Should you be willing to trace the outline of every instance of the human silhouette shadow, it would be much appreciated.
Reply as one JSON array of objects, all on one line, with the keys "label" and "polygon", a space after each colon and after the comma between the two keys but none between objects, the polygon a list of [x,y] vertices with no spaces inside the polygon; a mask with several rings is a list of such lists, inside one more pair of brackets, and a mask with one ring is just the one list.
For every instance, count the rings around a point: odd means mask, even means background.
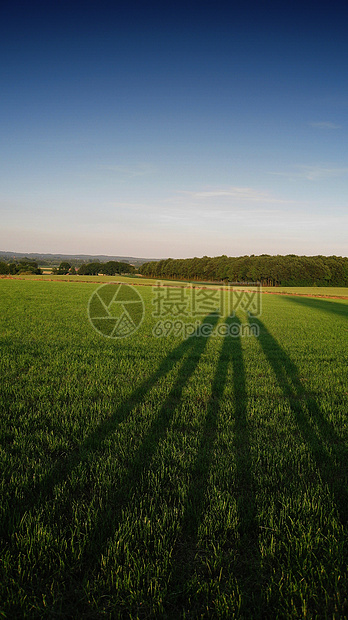
[{"label": "human silhouette shadow", "polygon": [[[17,490],[16,496],[11,499],[11,508],[3,514],[0,524],[0,533],[3,543],[8,544],[12,535],[16,530],[24,514],[36,507],[44,505],[48,501],[54,497],[54,486],[66,480],[75,469],[82,464],[87,462],[91,453],[95,454],[101,449],[105,440],[116,431],[118,426],[123,422],[134,407],[143,401],[146,395],[162,377],[169,373],[177,362],[188,356],[188,358],[184,363],[184,372],[192,374],[193,370],[192,359],[200,355],[205,346],[207,338],[197,338],[193,335],[182,342],[164,359],[157,370],[137,388],[133,391],[131,395],[118,406],[111,416],[100,423],[73,452],[62,458],[57,459],[48,473],[38,482],[30,486],[24,486],[21,490]],[[208,316],[203,320],[202,325],[209,324],[213,326],[218,318],[213,314]],[[180,389],[181,384],[186,374],[180,373],[175,389]]]},{"label": "human silhouette shadow", "polygon": [[[56,463],[49,475],[35,489],[34,503],[32,498],[29,507],[18,504],[20,512],[40,506],[52,496],[54,484],[66,478],[82,463],[87,464],[88,456],[97,454],[105,439],[117,430],[117,426],[123,420],[136,404],[141,403],[150,389],[164,376],[168,373],[176,362],[182,363],[176,378],[169,393],[151,422],[125,473],[114,488],[109,488],[106,504],[97,511],[88,533],[84,548],[77,559],[73,556],[73,552],[68,550],[63,567],[59,572],[59,581],[64,585],[60,595],[59,611],[69,617],[69,609],[75,593],[80,592],[81,610],[87,609],[82,592],[84,583],[93,572],[110,539],[114,534],[122,518],[122,512],[136,492],[140,480],[149,468],[158,446],[167,433],[168,428],[185,386],[194,372],[206,347],[208,337],[193,334],[172,351],[162,363],[157,371],[137,389],[119,406],[110,419],[102,422],[86,439],[79,447],[78,452],[65,459],[62,463]],[[64,504],[70,499],[66,497],[54,501],[54,510],[58,517],[69,520],[69,513],[64,517]],[[208,315],[203,321],[200,327],[210,324],[212,329],[218,319],[215,315]],[[14,511],[8,518],[18,523],[20,516]],[[40,580],[40,574],[36,574],[34,578]],[[12,521],[12,531],[15,526]]]},{"label": "human silhouette shadow", "polygon": [[260,327],[258,340],[284,394],[287,398],[303,440],[307,445],[310,451],[323,480],[329,487],[342,525],[346,526],[348,519],[348,478],[347,473],[348,451],[344,441],[338,435],[333,425],[325,416],[313,395],[305,389],[301,381],[301,377],[298,369],[287,353],[283,349],[259,319],[252,317],[252,322]]},{"label": "human silhouette shadow", "polygon": [[[234,406],[230,413],[235,419],[234,434],[234,457],[236,464],[236,474],[231,482],[233,493],[237,493],[237,507],[239,527],[238,563],[236,570],[242,596],[242,609],[250,617],[253,609],[257,615],[260,599],[260,590],[258,586],[260,574],[260,557],[258,545],[258,528],[256,520],[256,504],[252,470],[250,443],[246,413],[247,398],[243,357],[240,335],[236,336],[224,335],[223,341],[212,385],[211,394],[195,462],[191,475],[191,481],[187,494],[180,532],[174,546],[173,553],[172,567],[165,604],[167,617],[174,618],[193,610],[197,617],[209,608],[213,610],[213,601],[202,597],[189,601],[189,582],[198,563],[193,560],[198,553],[199,528],[207,508],[207,488],[218,430],[222,397],[228,380],[229,367],[232,367]],[[237,317],[226,319],[226,327],[242,325]],[[221,586],[228,593],[228,573],[224,565],[223,570],[224,580]],[[225,554],[230,552],[228,542]]]},{"label": "human silhouette shadow", "polygon": [[[88,537],[88,541],[77,566],[71,575],[71,570],[67,572],[66,578],[70,578],[72,587],[74,588],[74,581],[79,589],[82,581],[86,581],[93,571],[111,538],[117,529],[121,521],[123,512],[132,500],[141,479],[145,479],[158,446],[167,433],[169,426],[182,395],[183,389],[193,374],[207,345],[208,337],[199,336],[199,327],[196,332],[182,343],[174,352],[175,360],[182,359],[182,364],[177,377],[168,395],[150,425],[126,473],[109,495],[106,509],[99,511]],[[172,365],[167,363],[162,365],[152,378],[138,392],[132,403],[139,401],[139,395],[144,396],[151,385],[168,371]],[[217,320],[217,315],[207,315],[200,327],[209,324],[213,328]],[[69,590],[63,594],[62,609],[66,606],[68,610],[70,598]]]},{"label": "human silhouette shadow", "polygon": [[[114,508],[110,520],[107,514],[100,512],[99,517],[89,537],[89,544],[85,554],[87,564],[89,552],[95,557],[95,553],[101,554],[104,546],[114,531],[121,513],[122,502],[129,499],[138,485],[140,476],[148,469],[159,444],[166,434],[175,410],[179,403],[185,386],[194,372],[205,349],[209,338],[204,336],[200,336],[196,333],[183,343],[182,353],[183,361],[177,377],[168,395],[161,406],[159,411],[152,421],[130,465],[127,473],[114,490],[110,499]],[[217,315],[210,315],[203,321],[202,325],[210,324],[212,328],[217,320]]]}]

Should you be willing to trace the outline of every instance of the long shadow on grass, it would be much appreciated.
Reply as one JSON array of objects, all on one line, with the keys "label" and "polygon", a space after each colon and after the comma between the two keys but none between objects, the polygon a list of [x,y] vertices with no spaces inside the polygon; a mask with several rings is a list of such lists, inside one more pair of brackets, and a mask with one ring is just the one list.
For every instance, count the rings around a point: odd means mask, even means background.
[{"label": "long shadow on grass", "polygon": [[[183,389],[193,374],[206,347],[208,337],[194,334],[175,350],[183,359],[176,381],[152,422],[133,458],[126,473],[115,489],[110,492],[106,508],[99,511],[88,537],[88,541],[73,575],[69,569],[63,577],[64,581],[71,580],[71,588],[74,589],[74,579],[78,588],[80,588],[81,580],[85,579],[102,555],[110,539],[115,533],[122,518],[122,512],[132,499],[141,481],[150,467],[154,455],[160,443],[166,435],[173,416],[182,396]],[[203,321],[202,325],[209,325],[213,328],[217,320],[216,315],[210,315]],[[65,593],[61,606],[69,608],[71,600],[71,595],[68,589]]]},{"label": "long shadow on grass", "polygon": [[[257,617],[260,604],[260,557],[258,543],[258,528],[256,518],[256,504],[252,472],[252,466],[249,435],[246,414],[247,399],[243,358],[240,335],[236,336],[225,335],[212,384],[212,391],[198,449],[185,504],[181,530],[174,546],[171,575],[165,607],[170,617],[184,617],[180,614],[185,611],[197,616],[208,611],[214,614],[214,595],[200,594],[192,590],[191,579],[196,577],[199,583],[215,581],[215,585],[220,581],[219,590],[229,595],[229,562],[228,557],[231,552],[238,558],[234,561],[234,576],[238,583],[242,597],[240,611],[250,617]],[[236,496],[239,527],[239,544],[232,551],[229,540],[224,543],[222,564],[210,574],[199,559],[199,527],[208,508],[207,490],[220,417],[221,401],[228,378],[228,372],[231,365],[233,374],[234,408],[231,413],[235,420],[234,433],[234,457],[236,464],[236,474],[231,482]],[[240,333],[241,324],[239,318],[227,319],[226,324],[228,328],[234,326],[233,334]],[[219,546],[219,541],[211,540],[214,546]],[[194,590],[197,583],[193,581]]]},{"label": "long shadow on grass", "polygon": [[253,323],[258,325],[260,330],[258,340],[277,378],[279,385],[288,400],[296,422],[303,439],[309,448],[323,480],[330,488],[342,524],[346,527],[348,519],[348,493],[347,476],[348,450],[343,440],[339,437],[330,421],[324,415],[312,394],[308,393],[302,383],[299,371],[291,359],[259,319],[253,318]]},{"label": "long shadow on grass", "polygon": [[[117,430],[118,425],[124,421],[136,405],[142,403],[146,395],[160,379],[170,372],[172,368],[186,356],[178,379],[163,407],[156,423],[150,433],[154,433],[157,424],[159,433],[163,432],[163,421],[165,413],[165,406],[171,406],[171,402],[176,402],[187,379],[192,373],[198,360],[206,344],[207,338],[197,338],[192,336],[184,341],[167,356],[156,371],[145,381],[125,400],[121,403],[109,418],[103,421],[93,430],[73,453],[57,460],[49,472],[36,484],[17,489],[16,497],[11,498],[10,508],[4,512],[0,526],[0,534],[3,543],[7,543],[17,528],[25,513],[53,499],[55,485],[67,480],[72,472],[80,465],[87,462],[90,454],[98,452],[102,447],[105,440]],[[217,316],[209,315],[201,323],[214,325]],[[148,439],[141,451],[141,457],[150,446],[152,440]],[[137,459],[136,468],[142,460]]]},{"label": "long shadow on grass", "polygon": [[310,308],[318,311],[337,315],[348,319],[348,303],[341,303],[335,299],[331,300],[319,299],[321,298],[302,297],[291,295],[293,296],[285,296],[281,298],[286,301]]},{"label": "long shadow on grass", "polygon": [[[163,362],[158,370],[133,393],[130,398],[121,404],[110,419],[102,423],[89,435],[81,446],[78,454],[72,456],[63,463],[56,465],[48,476],[35,489],[36,493],[30,505],[24,506],[19,502],[8,516],[9,526],[8,530],[14,530],[25,510],[31,510],[51,498],[54,485],[67,478],[78,465],[87,461],[89,453],[97,453],[104,440],[116,430],[118,425],[137,403],[141,403],[149,390],[154,386],[159,379],[169,372],[174,364],[179,361],[181,365],[173,386],[150,425],[141,443],[135,453],[127,471],[115,488],[110,490],[106,507],[99,509],[88,534],[88,538],[78,560],[72,556],[59,575],[59,581],[66,584],[59,605],[61,612],[68,612],[77,591],[82,595],[81,589],[82,581],[99,559],[107,545],[108,541],[114,534],[122,517],[122,511],[134,494],[141,479],[148,469],[159,444],[166,434],[171,420],[182,395],[182,391],[194,372],[205,349],[208,339],[207,337],[193,335],[178,346]],[[53,508],[59,518],[63,517],[65,509],[64,501],[71,500],[71,494],[62,501],[56,500]],[[217,316],[209,315],[201,325],[210,325],[212,329],[217,320]],[[68,507],[67,516],[68,522],[70,512]],[[35,580],[41,577],[37,573]]]}]

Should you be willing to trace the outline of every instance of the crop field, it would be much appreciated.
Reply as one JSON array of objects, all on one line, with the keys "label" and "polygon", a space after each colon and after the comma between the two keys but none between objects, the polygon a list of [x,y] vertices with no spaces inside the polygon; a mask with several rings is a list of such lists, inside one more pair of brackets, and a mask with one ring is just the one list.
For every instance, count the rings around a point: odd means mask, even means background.
[{"label": "crop field", "polygon": [[107,338],[94,329],[86,314],[90,298],[101,279],[82,283],[44,280],[0,279],[1,332],[0,433],[1,491],[0,618],[245,618],[348,618],[348,565],[347,542],[348,498],[348,300],[262,294],[262,308],[249,315],[236,292],[235,315],[207,312],[195,321],[195,332],[187,338],[183,328],[191,319],[165,316],[159,329],[151,286],[134,286],[145,303],[145,318],[137,330],[126,338]]}]

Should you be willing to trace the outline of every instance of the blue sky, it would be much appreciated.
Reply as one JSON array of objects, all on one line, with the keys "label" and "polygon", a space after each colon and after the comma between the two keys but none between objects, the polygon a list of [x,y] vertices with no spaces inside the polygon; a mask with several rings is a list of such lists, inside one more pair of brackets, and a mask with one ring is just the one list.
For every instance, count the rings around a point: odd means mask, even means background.
[{"label": "blue sky", "polygon": [[151,257],[298,253],[302,254],[347,255],[348,205],[348,37],[348,6],[346,2],[309,3],[175,2],[112,2],[48,0],[22,3],[5,2],[0,14],[0,249],[21,252],[58,252]]}]

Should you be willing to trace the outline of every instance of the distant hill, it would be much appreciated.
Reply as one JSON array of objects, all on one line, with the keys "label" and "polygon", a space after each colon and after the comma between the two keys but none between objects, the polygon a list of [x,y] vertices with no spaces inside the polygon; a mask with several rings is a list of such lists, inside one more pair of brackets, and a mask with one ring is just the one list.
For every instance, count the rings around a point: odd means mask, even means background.
[{"label": "distant hill", "polygon": [[18,260],[26,258],[37,261],[41,265],[58,265],[63,261],[67,261],[73,264],[80,264],[99,261],[104,262],[110,261],[125,262],[133,265],[137,267],[147,262],[161,260],[159,259],[155,259],[136,257],[114,256],[102,255],[78,254],[74,255],[70,254],[31,253],[11,252],[0,251],[0,260],[9,261]]}]

